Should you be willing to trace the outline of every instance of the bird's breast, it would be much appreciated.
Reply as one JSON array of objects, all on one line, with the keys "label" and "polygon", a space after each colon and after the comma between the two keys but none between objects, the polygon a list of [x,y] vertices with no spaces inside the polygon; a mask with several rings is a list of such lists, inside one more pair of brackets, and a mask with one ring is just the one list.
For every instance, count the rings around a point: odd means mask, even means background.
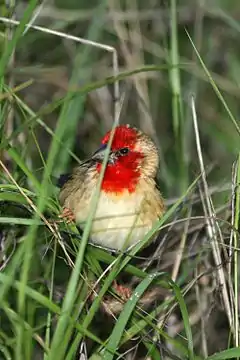
[{"label": "bird's breast", "polygon": [[[92,228],[90,236],[92,241],[107,247],[115,249],[121,249],[126,248],[136,243],[143,238],[146,233],[152,228],[153,220],[157,220],[157,212],[155,217],[150,213],[151,209],[145,205],[146,200],[142,194],[133,194],[126,192],[126,194],[117,195],[115,194],[111,195],[102,191],[100,195],[94,219],[92,224]],[[79,202],[75,211],[76,217],[76,221],[84,227],[84,222],[86,222],[90,208],[90,200],[87,206]]]}]

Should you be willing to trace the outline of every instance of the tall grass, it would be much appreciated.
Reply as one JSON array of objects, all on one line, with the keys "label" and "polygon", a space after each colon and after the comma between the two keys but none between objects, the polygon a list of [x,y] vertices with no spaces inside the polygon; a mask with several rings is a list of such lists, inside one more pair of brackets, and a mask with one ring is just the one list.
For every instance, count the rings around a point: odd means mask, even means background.
[{"label": "tall grass", "polygon": [[[0,184],[0,243],[1,247],[0,304],[2,317],[0,335],[0,359],[75,359],[85,357],[91,359],[141,358],[164,359],[227,359],[240,357],[238,312],[239,290],[239,171],[239,124],[236,119],[238,106],[238,83],[233,75],[238,59],[238,45],[231,49],[231,57],[224,57],[217,41],[230,42],[240,34],[229,9],[210,8],[201,1],[196,1],[196,14],[190,11],[191,3],[187,1],[182,6],[173,0],[163,6],[137,1],[83,3],[73,0],[61,8],[57,1],[51,6],[45,2],[39,9],[36,1],[16,4],[13,16],[21,21],[17,26],[1,21],[0,63],[1,105]],[[118,122],[127,122],[141,127],[154,138],[159,148],[161,161],[158,179],[168,207],[165,215],[130,253],[112,253],[87,242],[100,191],[102,172],[84,233],[80,236],[76,227],[56,222],[60,209],[52,178],[69,169],[78,161],[91,153],[110,124],[114,128]],[[68,34],[73,34],[117,49],[120,72],[115,77],[111,55],[84,44],[77,46],[72,40],[60,38],[25,26],[34,18],[39,25]],[[126,280],[132,287],[132,297],[124,303],[112,289],[114,279]],[[202,39],[201,52],[194,37],[199,11],[203,22],[200,28]],[[188,84],[197,81],[197,95],[191,108],[189,99]],[[146,250],[141,249],[160,228],[161,239]],[[118,80],[124,100],[117,99],[114,118],[113,86],[118,91]],[[145,307],[139,298],[144,299],[154,293],[155,297]],[[227,35],[214,33],[215,26],[229,30]],[[1,5],[5,18],[10,18],[8,7]],[[232,177],[230,167],[237,160]],[[195,128],[188,123],[193,117]]]}]

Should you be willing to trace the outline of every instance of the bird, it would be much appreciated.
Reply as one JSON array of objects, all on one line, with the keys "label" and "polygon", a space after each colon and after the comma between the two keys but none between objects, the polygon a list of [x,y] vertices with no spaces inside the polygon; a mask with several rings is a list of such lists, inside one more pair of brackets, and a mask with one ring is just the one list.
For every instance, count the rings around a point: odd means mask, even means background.
[{"label": "bird", "polygon": [[83,231],[89,215],[92,200],[98,181],[108,143],[111,135],[111,131],[114,131],[112,142],[101,186],[100,194],[89,237],[91,242],[112,250],[125,250],[138,243],[152,227],[155,222],[163,216],[165,209],[163,198],[157,185],[156,178],[159,166],[159,160],[158,149],[150,137],[137,128],[127,124],[118,126],[113,130],[109,130],[103,137],[99,148],[92,156],[74,168],[71,173],[61,175],[58,184],[60,186],[59,201],[63,209],[60,217],[68,222],[74,221]]}]

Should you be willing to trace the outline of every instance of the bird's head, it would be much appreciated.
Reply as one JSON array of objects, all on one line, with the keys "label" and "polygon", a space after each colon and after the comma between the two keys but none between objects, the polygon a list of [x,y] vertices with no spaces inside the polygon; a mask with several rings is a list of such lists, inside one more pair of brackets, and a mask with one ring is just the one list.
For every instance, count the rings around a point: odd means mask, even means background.
[{"label": "bird's head", "polygon": [[[116,127],[106,168],[102,184],[102,190],[106,192],[121,193],[126,190],[129,192],[134,192],[140,179],[144,177],[154,178],[157,172],[159,159],[157,148],[151,139],[141,131],[128,125],[121,125]],[[96,169],[98,173],[100,173],[105,152],[112,131],[106,133],[101,142],[101,147],[94,154],[92,158],[96,164]]]}]

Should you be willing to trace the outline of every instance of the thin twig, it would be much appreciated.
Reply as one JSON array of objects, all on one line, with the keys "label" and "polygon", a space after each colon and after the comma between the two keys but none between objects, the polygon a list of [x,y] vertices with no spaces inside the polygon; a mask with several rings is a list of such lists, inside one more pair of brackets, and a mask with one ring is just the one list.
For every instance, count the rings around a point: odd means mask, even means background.
[{"label": "thin twig", "polygon": [[197,115],[196,113],[194,97],[191,95],[191,105],[195,135],[195,138],[198,156],[199,162],[202,178],[204,193],[205,193],[206,209],[207,215],[205,220],[207,225],[207,230],[208,234],[211,244],[214,258],[217,269],[218,278],[225,308],[230,327],[232,330],[233,320],[228,293],[225,276],[222,264],[221,255],[217,238],[217,234],[219,227],[216,216],[215,211],[213,207],[211,198],[209,192],[204,164],[203,159],[201,146],[198,126]]}]

